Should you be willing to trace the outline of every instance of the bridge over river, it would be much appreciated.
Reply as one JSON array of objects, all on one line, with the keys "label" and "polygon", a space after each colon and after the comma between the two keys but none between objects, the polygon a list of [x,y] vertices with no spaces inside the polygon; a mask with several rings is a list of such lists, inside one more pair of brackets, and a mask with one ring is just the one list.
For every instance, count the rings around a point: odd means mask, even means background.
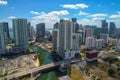
[{"label": "bridge over river", "polygon": [[54,62],[37,67],[29,68],[27,69],[29,70],[20,71],[16,73],[10,74],[3,77],[0,77],[0,80],[9,80],[15,78],[17,78],[30,74],[32,78],[33,73],[34,73],[46,70],[47,69],[53,68],[57,66],[59,66],[64,63],[65,64],[71,63],[69,64],[75,63],[83,60],[77,59],[73,59],[71,60],[63,60],[58,62]]}]

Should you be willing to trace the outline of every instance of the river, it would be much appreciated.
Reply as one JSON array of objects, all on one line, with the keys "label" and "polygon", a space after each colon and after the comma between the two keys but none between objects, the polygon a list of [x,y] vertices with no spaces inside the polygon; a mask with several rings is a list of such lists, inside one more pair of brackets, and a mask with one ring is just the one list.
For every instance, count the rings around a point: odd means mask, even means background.
[{"label": "river", "polygon": [[[38,48],[38,54],[40,54],[41,52],[43,60],[43,64],[47,64],[53,62],[53,58],[51,54],[45,50],[40,48]],[[55,71],[53,71],[43,74],[42,74],[36,79],[39,80],[57,80],[57,75],[56,77]],[[10,37],[13,38],[14,38],[13,33],[13,31],[10,31]]]},{"label": "river", "polygon": [[[53,58],[51,54],[45,50],[40,48],[38,48],[38,54],[42,54],[43,60],[43,64],[47,64],[53,62]],[[57,80],[57,75],[56,77],[55,71],[50,71],[52,72],[45,73],[40,75],[37,79],[38,80]]]}]

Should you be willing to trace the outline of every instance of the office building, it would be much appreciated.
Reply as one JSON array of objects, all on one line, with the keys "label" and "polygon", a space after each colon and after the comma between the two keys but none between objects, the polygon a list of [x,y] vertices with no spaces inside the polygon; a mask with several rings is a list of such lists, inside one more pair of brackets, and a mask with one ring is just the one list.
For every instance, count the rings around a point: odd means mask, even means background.
[{"label": "office building", "polygon": [[35,31],[33,26],[30,26],[30,29],[29,40],[34,40]]},{"label": "office building", "polygon": [[82,30],[78,30],[78,33],[82,34],[81,35],[81,41],[82,39],[81,45],[83,45],[84,41],[84,31]]},{"label": "office building", "polygon": [[89,37],[93,37],[93,29],[91,28],[83,28],[83,34],[84,32],[83,39],[84,42],[83,42],[85,45],[86,38]]},{"label": "office building", "polygon": [[116,45],[117,51],[120,51],[120,38],[117,43],[117,47]]},{"label": "office building", "polygon": [[98,57],[96,56],[98,56],[98,52],[94,49],[90,50],[87,50],[86,53],[86,59],[87,63],[91,63],[89,64],[96,62],[97,62]]},{"label": "office building", "polygon": [[37,41],[39,41],[43,40],[43,39],[45,36],[45,23],[40,23],[36,25],[37,37]]},{"label": "office building", "polygon": [[75,23],[77,23],[77,19],[76,18],[72,18],[72,22]]},{"label": "office building", "polygon": [[59,27],[59,23],[57,21],[54,25],[54,29],[58,29]]},{"label": "office building", "polygon": [[90,49],[88,48],[94,48],[95,46],[95,42],[94,37],[87,37],[86,39],[86,43],[85,44],[86,48]]},{"label": "office building", "polygon": [[116,28],[115,31],[115,38],[120,39],[120,28]]},{"label": "office building", "polygon": [[14,34],[15,46],[13,48],[12,52],[14,53],[18,53],[26,51],[28,48],[28,32],[27,19],[21,18],[15,18],[17,19],[13,19],[13,30]]},{"label": "office building", "polygon": [[5,40],[5,35],[4,26],[1,22],[0,25],[0,55],[3,54],[5,54],[6,50],[5,52],[6,49]]},{"label": "office building", "polygon": [[59,34],[58,29],[54,29],[52,33],[52,37],[53,35],[52,39],[53,47],[53,51],[57,52],[58,50],[58,45],[59,47],[58,41],[59,43],[58,39],[59,41],[59,36],[58,32]]},{"label": "office building", "polygon": [[94,30],[94,34],[98,40],[100,38],[101,30],[102,32],[101,28],[95,28]]},{"label": "office building", "polygon": [[102,33],[104,34],[108,34],[108,22],[107,24],[106,20],[102,20]]},{"label": "office building", "polygon": [[109,35],[111,37],[115,37],[115,32],[116,26],[114,22],[110,22]]},{"label": "office building", "polygon": [[77,23],[77,19],[76,18],[72,18],[72,21],[73,33],[77,33],[79,29],[79,24]]},{"label": "office building", "polygon": [[30,41],[34,39],[34,35],[35,31],[33,25],[32,27],[30,22],[27,23],[28,33],[28,40]]},{"label": "office building", "polygon": [[85,38],[88,37],[93,37],[93,29],[91,28],[85,28]]},{"label": "office building", "polygon": [[102,48],[103,44],[103,39],[97,39],[95,43],[95,48],[99,50]]},{"label": "office building", "polygon": [[109,38],[108,34],[100,34],[100,39],[103,39],[103,43],[104,45],[108,44],[108,40]]},{"label": "office building", "polygon": [[2,22],[2,23],[4,30],[5,34],[5,38],[10,38],[9,31],[9,27],[8,22]]},{"label": "office building", "polygon": [[75,50],[75,53],[80,53],[80,48],[82,44],[82,34],[80,33],[74,33],[73,36],[73,45],[72,43],[73,47],[72,49]]},{"label": "office building", "polygon": [[29,22],[27,23],[28,33],[28,40],[30,40],[30,31],[31,23]]}]

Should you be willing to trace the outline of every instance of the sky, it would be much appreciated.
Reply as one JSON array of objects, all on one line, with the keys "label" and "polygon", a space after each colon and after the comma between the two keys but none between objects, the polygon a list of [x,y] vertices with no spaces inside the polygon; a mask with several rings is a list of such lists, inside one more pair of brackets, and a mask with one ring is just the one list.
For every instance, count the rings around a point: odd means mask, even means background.
[{"label": "sky", "polygon": [[116,25],[119,29],[120,27],[120,0],[0,0],[0,22],[5,21],[9,22],[10,27],[12,27],[12,19],[15,18],[27,18],[29,23],[30,21],[31,23],[31,25],[35,27],[36,24],[43,22],[46,24],[46,28],[53,28],[53,23],[54,25],[57,21],[58,23],[60,19],[65,19],[69,20],[72,18],[77,18],[77,22],[80,24],[85,25],[96,25],[99,27],[101,27],[101,20],[106,19],[108,23],[109,22],[111,21],[115,22]]}]

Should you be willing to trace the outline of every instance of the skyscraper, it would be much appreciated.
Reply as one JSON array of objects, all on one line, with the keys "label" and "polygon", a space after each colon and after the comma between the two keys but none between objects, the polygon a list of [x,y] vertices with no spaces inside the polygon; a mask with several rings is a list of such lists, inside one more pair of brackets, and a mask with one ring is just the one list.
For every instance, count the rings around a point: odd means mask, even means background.
[{"label": "skyscraper", "polygon": [[93,29],[91,28],[85,28],[85,37],[93,37]]},{"label": "skyscraper", "polygon": [[111,37],[115,37],[115,31],[116,27],[114,22],[110,22],[109,35]]},{"label": "skyscraper", "polygon": [[95,42],[94,37],[87,37],[86,39],[86,43],[85,44],[86,48],[94,48],[95,46]]},{"label": "skyscraper", "polygon": [[77,32],[79,29],[79,24],[77,23],[77,19],[76,18],[72,18],[72,23],[73,29],[73,33],[77,33]]},{"label": "skyscraper", "polygon": [[75,53],[80,53],[80,47],[82,44],[82,34],[80,33],[74,33],[73,36],[72,40],[73,38],[73,45],[72,43],[73,48],[71,49],[75,50]]},{"label": "skyscraper", "polygon": [[59,41],[59,36],[58,32],[59,34],[58,29],[54,29],[52,33],[52,37],[53,35],[52,39],[53,47],[53,51],[57,51],[56,52],[58,51],[58,45],[59,47],[58,41],[59,43],[58,39]]},{"label": "skyscraper", "polygon": [[[60,55],[64,58],[69,57],[66,55],[69,55],[69,53],[72,49],[72,41],[73,29],[72,24],[69,20],[65,20],[61,22],[60,21],[59,32],[59,51]],[[70,55],[71,55],[71,54],[70,53]]]},{"label": "skyscraper", "polygon": [[33,26],[30,26],[30,32],[29,39],[31,40],[35,39],[34,38],[35,31]]},{"label": "skyscraper", "polygon": [[[21,18],[16,19],[18,18],[14,19],[13,20],[13,27],[14,35],[15,45],[14,49],[15,47],[16,52],[25,51],[28,49],[28,32],[27,19]],[[14,51],[13,50],[13,52],[14,52]]]},{"label": "skyscraper", "polygon": [[102,20],[102,33],[104,34],[108,34],[108,22],[107,24],[106,20]]},{"label": "skyscraper", "polygon": [[75,23],[77,22],[77,19],[76,18],[72,18],[72,22]]},{"label": "skyscraper", "polygon": [[72,49],[72,30],[71,32],[72,29],[71,22],[66,20],[63,20],[65,21],[60,23],[59,32],[59,37],[60,41],[59,39],[59,45],[62,50]]},{"label": "skyscraper", "polygon": [[29,22],[27,23],[28,33],[28,39],[30,39],[30,31],[31,23]]},{"label": "skyscraper", "polygon": [[45,35],[45,23],[40,23],[36,25],[37,37],[38,38],[46,36]]},{"label": "skyscraper", "polygon": [[93,29],[91,28],[84,28],[83,30],[84,34],[83,39],[84,42],[82,43],[85,43],[87,37],[93,37]]},{"label": "skyscraper", "polygon": [[94,34],[97,38],[98,40],[100,38],[101,30],[102,32],[101,28],[95,28],[94,30]]},{"label": "skyscraper", "polygon": [[2,22],[3,28],[4,28],[5,36],[6,38],[10,38],[9,31],[8,22]]},{"label": "skyscraper", "polygon": [[108,34],[100,34],[100,39],[103,39],[103,44],[106,44],[104,45],[108,44],[108,38],[109,38]]},{"label": "skyscraper", "polygon": [[0,23],[0,55],[3,54],[5,54],[5,48],[6,50],[5,41],[5,32],[4,34],[5,30],[4,32],[4,27],[2,23]]},{"label": "skyscraper", "polygon": [[120,39],[119,39],[116,46],[117,50],[120,51]]},{"label": "skyscraper", "polygon": [[57,21],[54,25],[54,29],[58,29],[59,27],[59,23]]},{"label": "skyscraper", "polygon": [[95,43],[96,50],[97,49],[101,49],[103,45],[103,39],[97,39]]}]

